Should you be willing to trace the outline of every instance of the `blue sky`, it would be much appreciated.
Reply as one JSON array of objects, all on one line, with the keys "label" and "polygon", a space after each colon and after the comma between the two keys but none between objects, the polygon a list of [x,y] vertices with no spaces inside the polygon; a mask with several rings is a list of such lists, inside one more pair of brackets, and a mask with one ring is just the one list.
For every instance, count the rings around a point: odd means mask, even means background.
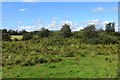
[{"label": "blue sky", "polygon": [[0,0],[0,1],[5,2],[118,2],[120,0]]},{"label": "blue sky", "polygon": [[47,28],[51,30],[59,30],[64,23],[71,25],[71,29],[74,31],[77,30],[82,29],[88,25],[89,24],[96,24],[97,29],[98,28],[103,27],[104,29],[104,25],[109,22],[115,22],[116,24],[116,29],[117,31],[118,16],[118,12],[117,7],[118,9],[118,3],[116,2],[30,2],[32,3],[26,2],[3,2],[2,5],[2,25],[0,25],[3,28],[11,29],[20,30],[24,29],[28,31],[37,30],[43,27]]}]

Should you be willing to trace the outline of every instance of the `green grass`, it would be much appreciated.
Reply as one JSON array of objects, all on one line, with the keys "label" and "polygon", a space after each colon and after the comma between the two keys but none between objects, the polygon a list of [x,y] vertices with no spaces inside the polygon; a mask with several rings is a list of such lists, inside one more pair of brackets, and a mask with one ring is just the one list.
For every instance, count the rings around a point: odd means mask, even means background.
[{"label": "green grass", "polygon": [[2,67],[0,65],[0,80],[2,77]]},{"label": "green grass", "polygon": [[[22,67],[18,66],[6,67],[3,68],[3,77],[10,78],[20,77],[21,78],[88,78],[92,77],[91,78],[95,77],[100,78],[114,78],[118,75],[116,74],[117,68],[117,64],[118,62],[117,57],[118,55],[105,56],[101,55],[102,56],[91,57],[93,56],[82,57],[78,56],[76,57],[72,57],[64,58],[66,59],[58,63],[49,63],[41,64],[37,64],[33,66]],[[112,62],[106,61],[105,58],[108,57],[112,59],[114,58],[116,60],[112,60]]]},{"label": "green grass", "polygon": [[[118,48],[118,44],[106,44],[108,45],[100,44],[95,44],[95,45],[79,43],[79,39],[60,39],[60,42],[58,38],[58,40],[46,38],[44,38],[39,40],[19,41],[13,41],[9,42],[7,41],[3,41],[2,48],[2,58],[3,72],[2,77],[9,78],[19,77],[22,78],[48,78],[52,77],[59,78],[87,78],[91,77],[102,78],[115,78],[117,75],[118,54],[119,52]],[[27,65],[22,65],[24,64],[29,64]]]},{"label": "green grass", "polygon": [[16,39],[21,40],[22,40],[22,37],[24,36],[20,35],[12,35],[11,38],[13,41],[16,37]]}]

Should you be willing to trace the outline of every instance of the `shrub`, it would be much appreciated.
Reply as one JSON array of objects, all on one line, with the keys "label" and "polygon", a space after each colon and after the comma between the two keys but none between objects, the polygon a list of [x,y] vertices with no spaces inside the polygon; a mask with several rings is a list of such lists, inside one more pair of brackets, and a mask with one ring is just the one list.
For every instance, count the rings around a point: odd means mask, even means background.
[{"label": "shrub", "polygon": [[2,40],[5,41],[11,41],[11,35],[8,33],[2,33]]},{"label": "shrub", "polygon": [[82,42],[89,44],[99,44],[99,39],[97,38],[87,38]]},{"label": "shrub", "polygon": [[48,60],[42,57],[40,59],[39,57],[36,61],[36,63],[47,63],[48,61]]},{"label": "shrub", "polygon": [[22,62],[22,66],[28,66],[35,65],[35,61],[31,59],[26,59],[25,62]]},{"label": "shrub", "polygon": [[105,33],[101,33],[100,35],[99,33],[99,43],[106,44],[114,44],[119,43],[118,38],[114,36],[109,35]]},{"label": "shrub", "polygon": [[110,58],[106,57],[105,60],[108,61],[109,59]]},{"label": "shrub", "polygon": [[103,52],[98,52],[95,54],[99,55],[103,55]]},{"label": "shrub", "polygon": [[20,64],[21,62],[21,60],[17,59],[15,62],[15,64]]},{"label": "shrub", "polygon": [[62,61],[62,58],[54,58],[50,59],[50,62],[58,62]]},{"label": "shrub", "polygon": [[71,52],[66,52],[64,53],[65,57],[75,57],[74,52],[70,51]]},{"label": "shrub", "polygon": [[29,40],[33,38],[32,34],[30,33],[24,33],[23,36],[22,40]]},{"label": "shrub", "polygon": [[47,29],[43,28],[40,29],[42,30],[37,32],[37,37],[40,38],[49,37],[50,33],[51,32]]},{"label": "shrub", "polygon": [[83,57],[84,57],[88,56],[84,53],[81,53],[82,58]]},{"label": "shrub", "polygon": [[15,41],[19,41],[16,37],[14,40]]},{"label": "shrub", "polygon": [[50,66],[50,68],[57,68],[55,67],[57,66],[54,65]]}]

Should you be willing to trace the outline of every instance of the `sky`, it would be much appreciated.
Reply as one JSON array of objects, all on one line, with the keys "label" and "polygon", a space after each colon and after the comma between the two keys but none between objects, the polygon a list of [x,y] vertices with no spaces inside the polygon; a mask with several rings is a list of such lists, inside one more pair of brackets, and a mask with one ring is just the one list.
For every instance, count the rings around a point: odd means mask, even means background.
[{"label": "sky", "polygon": [[119,0],[0,0],[0,1],[5,2],[119,2]]},{"label": "sky", "polygon": [[97,29],[102,28],[104,29],[105,28],[105,24],[109,22],[115,22],[116,26],[115,28],[117,32],[118,30],[118,3],[116,2],[2,2],[2,24],[0,24],[0,28],[4,29],[2,28],[17,30],[22,30],[24,29],[28,31],[32,31],[41,29],[42,27],[46,28],[50,30],[60,30],[63,24],[69,24],[71,27],[72,31],[77,31],[84,28],[85,27],[90,24],[95,24]]}]

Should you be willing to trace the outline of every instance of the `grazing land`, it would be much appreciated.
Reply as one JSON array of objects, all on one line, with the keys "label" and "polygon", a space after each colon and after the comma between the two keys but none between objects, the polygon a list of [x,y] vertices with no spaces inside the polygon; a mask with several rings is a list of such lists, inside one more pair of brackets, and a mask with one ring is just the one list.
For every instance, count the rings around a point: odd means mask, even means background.
[{"label": "grazing land", "polygon": [[118,55],[118,44],[109,44],[105,45],[101,44],[87,44],[81,43],[80,44],[79,39],[70,38],[72,39],[67,38],[65,39],[55,39],[57,40],[50,38],[44,38],[40,40],[19,41],[16,42],[16,41],[9,42],[5,41],[3,43],[3,78],[12,78],[16,77],[25,78],[68,78],[93,78],[95,77],[100,78],[113,78],[117,77],[117,73]]},{"label": "grazing land", "polygon": [[12,40],[19,39],[17,40],[22,40],[22,37],[24,36],[20,35],[12,35],[11,38]]}]

